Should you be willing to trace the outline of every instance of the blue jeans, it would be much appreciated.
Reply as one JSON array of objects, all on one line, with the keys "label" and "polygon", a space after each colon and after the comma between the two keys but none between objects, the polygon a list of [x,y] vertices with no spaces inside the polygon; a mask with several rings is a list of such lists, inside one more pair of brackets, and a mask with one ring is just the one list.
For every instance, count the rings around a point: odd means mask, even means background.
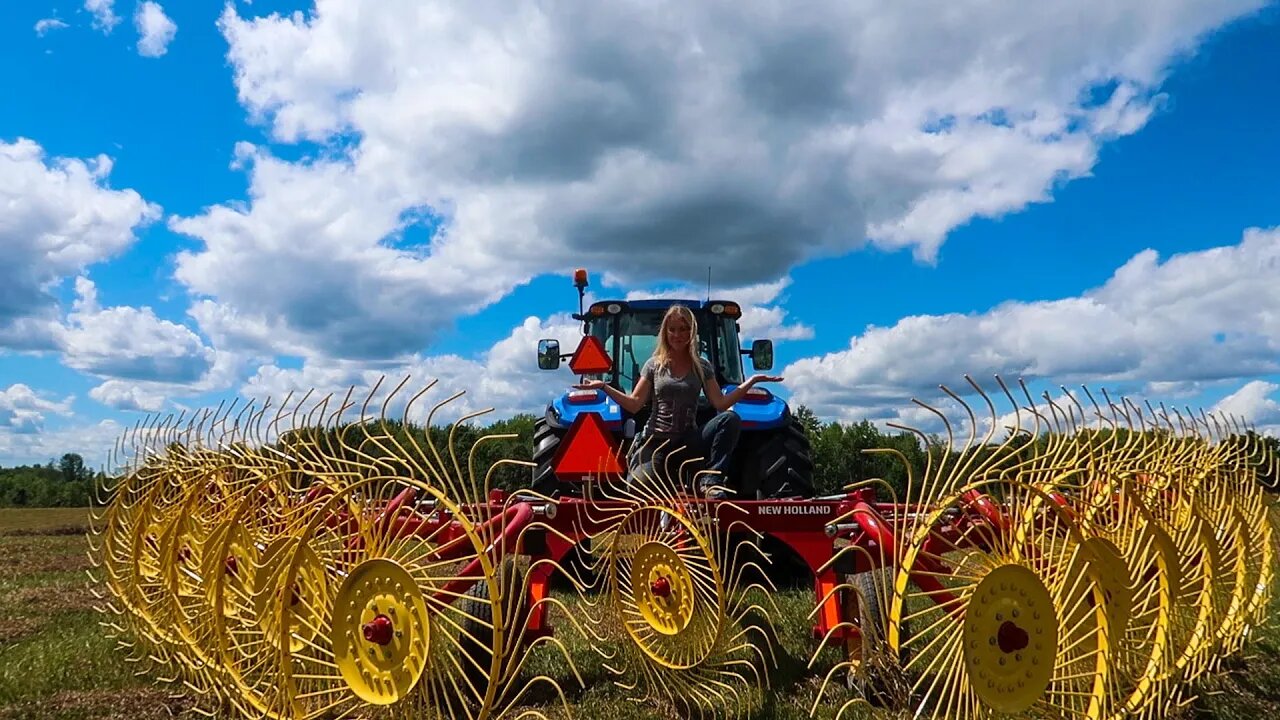
[{"label": "blue jeans", "polygon": [[633,470],[644,469],[651,472],[680,473],[682,464],[691,460],[697,460],[685,466],[686,477],[679,478],[683,487],[690,487],[695,473],[705,470],[718,471],[721,475],[701,475],[696,492],[712,485],[732,486],[726,477],[741,430],[741,419],[731,410],[717,414],[700,428],[691,428],[680,434],[657,434],[644,438],[637,438],[640,445],[636,466]]}]

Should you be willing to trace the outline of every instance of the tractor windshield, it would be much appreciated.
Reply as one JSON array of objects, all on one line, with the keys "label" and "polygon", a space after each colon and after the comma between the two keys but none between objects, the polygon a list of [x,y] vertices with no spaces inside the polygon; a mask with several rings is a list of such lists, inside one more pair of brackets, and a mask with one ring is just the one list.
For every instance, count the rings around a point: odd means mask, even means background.
[{"label": "tractor windshield", "polygon": [[[602,341],[605,349],[613,359],[616,372],[616,386],[628,393],[634,388],[644,364],[656,350],[658,333],[663,311],[632,311],[619,314],[593,317],[588,322],[588,332]],[[720,385],[742,383],[742,369],[736,325],[731,318],[698,314],[698,353],[715,367]]]}]

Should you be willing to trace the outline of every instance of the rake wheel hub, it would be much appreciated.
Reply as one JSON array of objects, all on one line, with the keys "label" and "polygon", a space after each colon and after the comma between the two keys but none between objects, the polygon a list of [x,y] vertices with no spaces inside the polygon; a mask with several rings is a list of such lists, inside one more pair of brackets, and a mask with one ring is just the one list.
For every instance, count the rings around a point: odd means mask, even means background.
[{"label": "rake wheel hub", "polygon": [[657,597],[665,599],[669,597],[671,593],[671,587],[669,579],[664,576],[659,576],[651,585],[651,591]]},{"label": "rake wheel hub", "polygon": [[1011,621],[1004,621],[1000,626],[997,632],[997,644],[1001,651],[1006,654],[1013,653],[1025,649],[1030,643],[1029,633]]},{"label": "rake wheel hub", "polygon": [[365,702],[376,705],[389,705],[404,699],[418,682],[427,667],[431,636],[431,619],[422,593],[412,575],[401,564],[385,558],[374,558],[361,563],[352,570],[334,597],[330,638],[336,663],[350,690]]},{"label": "rake wheel hub", "polygon": [[677,635],[688,626],[693,616],[694,596],[693,579],[677,552],[661,542],[649,541],[636,550],[632,569],[633,594],[639,612],[654,630],[664,635]]},{"label": "rake wheel hub", "polygon": [[1040,578],[1028,568],[1015,564],[1006,564],[991,570],[975,588],[966,608],[963,624],[964,662],[971,686],[982,703],[999,712],[1024,713],[1045,695],[1053,675],[1058,642],[1058,620],[1050,593]]},{"label": "rake wheel hub", "polygon": [[372,620],[362,626],[362,633],[365,640],[369,642],[382,646],[390,644],[393,638],[394,626],[388,616],[379,614]]}]

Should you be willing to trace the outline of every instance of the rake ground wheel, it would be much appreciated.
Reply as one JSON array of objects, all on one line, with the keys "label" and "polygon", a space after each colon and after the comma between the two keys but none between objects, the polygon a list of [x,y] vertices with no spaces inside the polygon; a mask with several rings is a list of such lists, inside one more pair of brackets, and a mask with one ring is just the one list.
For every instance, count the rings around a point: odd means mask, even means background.
[{"label": "rake ground wheel", "polygon": [[[280,618],[278,633],[283,654],[281,685],[290,718],[349,717],[377,710],[378,717],[486,718],[492,716],[502,681],[497,671],[507,630],[500,592],[487,544],[461,509],[432,486],[400,478],[376,478],[356,482],[326,498],[306,526],[293,537],[277,588],[287,588],[309,576],[324,587],[287,602],[279,592],[268,611]],[[435,500],[437,510],[450,513],[454,522],[420,534],[382,514],[387,503],[408,488]],[[481,621],[486,614],[494,629],[490,668],[469,668],[461,630],[466,623]],[[469,586],[485,582],[489,590],[487,614],[475,610],[475,597],[462,601]],[[309,637],[303,642],[283,642],[297,634],[282,629],[291,624],[304,628]]]},{"label": "rake ground wheel", "polygon": [[886,567],[855,574],[849,577],[847,585],[840,590],[844,593],[845,616],[855,620],[858,632],[846,639],[847,684],[873,706],[894,707],[904,703],[906,691],[902,684],[899,670],[888,647],[888,611],[894,578],[892,569]]},{"label": "rake ground wheel", "polygon": [[944,718],[1029,717],[1092,718],[1107,716],[1108,639],[1106,603],[1099,564],[1088,549],[1078,528],[1065,511],[1040,490],[1022,483],[989,481],[967,486],[938,504],[914,530],[897,575],[890,615],[890,646],[896,652],[908,683],[916,717]]}]

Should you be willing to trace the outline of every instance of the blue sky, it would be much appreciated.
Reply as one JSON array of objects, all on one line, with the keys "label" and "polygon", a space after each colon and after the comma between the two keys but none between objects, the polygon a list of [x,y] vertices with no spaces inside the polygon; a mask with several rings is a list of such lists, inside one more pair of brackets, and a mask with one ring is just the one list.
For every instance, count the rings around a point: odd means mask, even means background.
[{"label": "blue sky", "polygon": [[[1280,430],[1280,215],[1278,99],[1264,80],[1280,73],[1280,11],[1264,3],[1171,2],[1123,12],[984,10],[944,22],[904,7],[893,17],[853,17],[837,2],[805,22],[748,6],[731,19],[679,8],[642,17],[588,6],[514,16],[483,4],[387,3],[361,13],[351,4],[89,2],[6,4],[0,29],[5,111],[1,117],[0,200],[13,210],[0,225],[0,253],[13,299],[0,294],[0,464],[42,461],[71,450],[100,462],[113,436],[148,412],[200,407],[228,398],[366,383],[381,373],[436,377],[500,412],[538,412],[568,373],[538,374],[532,349],[538,336],[570,337],[571,268],[587,265],[598,297],[691,289],[700,295],[709,262],[717,294],[743,298],[748,333],[775,338],[784,393],[833,419],[916,420],[908,401],[964,374],[1026,376],[1037,389],[1077,383],[1245,415],[1264,429]],[[63,164],[91,164],[109,157],[109,171],[69,178]],[[860,34],[859,27],[890,27],[913,44]]]}]

